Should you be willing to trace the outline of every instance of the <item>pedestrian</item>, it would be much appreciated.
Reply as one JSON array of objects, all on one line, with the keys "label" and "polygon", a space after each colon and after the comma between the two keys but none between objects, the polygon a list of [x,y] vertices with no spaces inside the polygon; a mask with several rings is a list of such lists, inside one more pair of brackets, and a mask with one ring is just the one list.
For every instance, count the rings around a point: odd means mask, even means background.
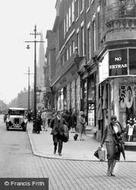
[{"label": "pedestrian", "polygon": [[71,117],[71,125],[72,131],[70,132],[75,133],[76,129],[77,121],[77,117],[75,111],[73,111]]},{"label": "pedestrian", "polygon": [[125,160],[124,147],[124,143],[122,139],[122,136],[124,132],[124,130],[118,120],[117,122],[117,117],[114,115],[112,115],[110,121],[109,125],[106,126],[104,132],[101,144],[101,147],[103,147],[104,142],[106,143],[107,155],[108,163],[107,176],[116,176],[113,173],[114,168],[116,164],[117,163],[115,162],[120,160],[120,153],[122,152]]},{"label": "pedestrian", "polygon": [[130,117],[129,121],[128,119],[127,130],[128,139],[129,143],[131,141],[133,141],[133,137],[134,125],[134,121],[132,117]]},{"label": "pedestrian", "polygon": [[86,137],[86,125],[85,116],[83,111],[80,111],[79,120],[78,118],[77,124],[78,132],[79,130],[80,141],[85,140],[83,137],[84,134]]},{"label": "pedestrian", "polygon": [[63,115],[63,117],[67,123],[68,128],[70,131],[71,125],[71,121],[70,112],[67,110],[65,110],[62,115]]},{"label": "pedestrian", "polygon": [[36,133],[39,134],[40,134],[41,128],[42,123],[41,114],[42,113],[38,112],[36,118]]},{"label": "pedestrian", "polygon": [[51,125],[50,125],[52,129],[52,132],[51,133],[53,136],[54,152],[55,155],[58,148],[58,152],[59,156],[62,156],[63,140],[64,130],[64,126],[62,125],[66,124],[66,122],[64,118],[62,116],[59,110],[56,115],[52,121],[51,120]]},{"label": "pedestrian", "polygon": [[45,110],[43,110],[41,115],[42,121],[43,130],[46,131],[47,131],[48,124],[47,123],[47,115]]}]

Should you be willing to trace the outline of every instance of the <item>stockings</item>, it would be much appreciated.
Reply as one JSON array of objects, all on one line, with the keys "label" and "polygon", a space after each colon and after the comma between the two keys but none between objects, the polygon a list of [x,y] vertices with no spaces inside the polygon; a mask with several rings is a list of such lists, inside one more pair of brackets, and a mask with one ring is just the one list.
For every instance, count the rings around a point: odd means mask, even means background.
[{"label": "stockings", "polygon": [[116,162],[116,160],[110,159],[108,161],[108,168],[107,175],[110,176],[114,173],[113,172]]}]

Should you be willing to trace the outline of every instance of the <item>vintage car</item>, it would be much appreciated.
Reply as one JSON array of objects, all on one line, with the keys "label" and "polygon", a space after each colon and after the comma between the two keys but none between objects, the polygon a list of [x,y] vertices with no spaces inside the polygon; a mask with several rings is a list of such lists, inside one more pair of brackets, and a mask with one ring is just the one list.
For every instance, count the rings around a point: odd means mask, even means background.
[{"label": "vintage car", "polygon": [[9,130],[10,128],[14,129],[12,128],[17,129],[23,129],[21,130],[26,131],[27,127],[27,119],[26,115],[27,109],[23,108],[9,108],[8,111],[8,113],[6,121],[6,129]]}]

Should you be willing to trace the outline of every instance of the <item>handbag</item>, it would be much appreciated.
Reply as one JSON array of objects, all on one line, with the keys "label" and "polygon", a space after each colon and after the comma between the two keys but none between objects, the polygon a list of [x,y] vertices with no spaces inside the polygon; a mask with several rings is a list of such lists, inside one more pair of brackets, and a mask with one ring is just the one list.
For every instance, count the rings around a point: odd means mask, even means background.
[{"label": "handbag", "polygon": [[94,156],[101,161],[105,161],[105,150],[103,148],[99,147],[98,148],[94,153]]},{"label": "handbag", "polygon": [[101,161],[105,161],[105,150],[102,148],[98,150],[99,160]]},{"label": "handbag", "polygon": [[99,150],[98,149],[94,152],[94,156],[99,159],[99,155],[98,152]]}]

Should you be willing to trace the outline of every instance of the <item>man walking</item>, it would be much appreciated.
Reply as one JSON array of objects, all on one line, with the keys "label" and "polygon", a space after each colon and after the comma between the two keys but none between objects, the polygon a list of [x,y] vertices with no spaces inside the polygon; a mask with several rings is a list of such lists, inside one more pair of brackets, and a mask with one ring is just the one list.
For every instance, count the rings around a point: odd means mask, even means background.
[{"label": "man walking", "polygon": [[62,156],[63,140],[64,130],[64,126],[62,125],[66,124],[66,123],[63,117],[62,117],[60,112],[58,111],[55,117],[51,122],[51,126],[52,130],[51,134],[53,135],[54,151],[54,153],[55,155],[58,147],[58,152],[59,156]]}]

